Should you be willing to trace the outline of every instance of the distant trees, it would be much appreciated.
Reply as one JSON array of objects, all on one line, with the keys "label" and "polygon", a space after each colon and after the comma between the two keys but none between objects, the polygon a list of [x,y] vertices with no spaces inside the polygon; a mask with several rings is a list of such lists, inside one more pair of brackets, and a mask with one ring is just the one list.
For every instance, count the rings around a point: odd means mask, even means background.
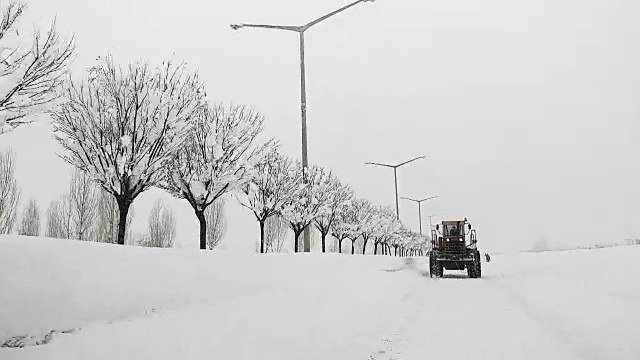
[{"label": "distant trees", "polygon": [[97,213],[97,193],[95,184],[87,173],[81,170],[76,169],[71,178],[71,185],[69,197],[69,204],[70,208],[68,211],[72,227],[68,231],[74,230],[73,237],[79,240],[87,240],[94,237],[90,232],[94,225]]},{"label": "distant trees", "polygon": [[172,61],[164,61],[162,65],[154,68],[143,62],[130,63],[126,70],[116,65],[111,57],[99,59],[99,63],[90,69],[88,80],[79,84],[71,82],[64,90],[66,101],[53,115],[55,134],[66,153],[61,157],[67,162],[91,175],[94,180],[115,198],[119,211],[117,244],[125,244],[126,220],[131,205],[138,195],[159,183],[168,158],[181,147],[189,128],[191,118],[201,111],[204,104],[204,89],[197,73],[188,73],[184,63],[175,65]]},{"label": "distant trees", "polygon": [[266,249],[265,252],[269,252],[278,253],[282,251],[286,238],[289,225],[287,221],[280,215],[276,214],[268,218],[265,222],[264,232],[265,238],[265,245]]},{"label": "distant trees", "polygon": [[[0,134],[8,132],[15,128],[32,120],[27,117],[30,113],[38,112],[57,98],[57,91],[61,84],[68,65],[75,53],[74,39],[64,40],[57,33],[54,22],[46,33],[42,34],[37,29],[32,35],[31,41],[25,41],[18,31],[17,27],[26,9],[26,2],[13,0],[0,7]],[[30,47],[21,50],[20,43],[31,42]]]},{"label": "distant trees", "polygon": [[47,219],[45,231],[45,236],[52,238],[68,238],[68,232],[65,225],[64,218],[64,206],[62,202],[64,198],[62,199],[56,199],[52,201],[47,209]]},{"label": "distant trees", "polygon": [[219,197],[209,206],[206,209],[204,213],[206,219],[207,229],[207,249],[212,250],[221,243],[225,236],[227,223],[226,222],[225,209],[226,201],[225,197]]},{"label": "distant trees", "polygon": [[41,221],[40,218],[40,211],[36,199],[31,199],[26,207],[23,211],[22,217],[18,231],[18,235],[33,236],[39,236],[40,234]]},{"label": "distant trees", "polygon": [[148,229],[146,234],[140,243],[141,245],[149,247],[172,248],[174,244],[176,231],[176,224],[175,217],[172,211],[164,207],[161,200],[159,199],[155,202],[148,219]]},{"label": "distant trees", "polygon": [[0,152],[0,234],[8,234],[12,233],[16,220],[18,203],[20,196],[20,189],[15,178],[15,155],[10,149],[4,152]]}]

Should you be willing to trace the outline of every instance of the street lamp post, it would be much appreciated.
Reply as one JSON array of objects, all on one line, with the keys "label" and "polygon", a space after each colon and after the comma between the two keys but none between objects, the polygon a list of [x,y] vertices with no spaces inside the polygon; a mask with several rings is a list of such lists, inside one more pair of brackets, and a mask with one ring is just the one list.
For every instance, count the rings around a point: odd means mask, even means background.
[{"label": "street lamp post", "polygon": [[432,197],[421,199],[416,199],[403,197],[401,198],[407,200],[411,201],[416,202],[418,206],[419,220],[419,230],[421,235],[423,234],[422,229],[421,210],[421,203],[425,201],[433,199],[438,198],[438,196],[432,196]]},{"label": "street lamp post", "polygon": [[[279,25],[257,24],[244,23],[238,24],[231,24],[230,27],[234,30],[238,30],[244,28],[259,28],[297,32],[299,36],[300,69],[301,71],[301,101],[302,141],[302,163],[305,183],[307,181],[306,176],[306,170],[308,166],[307,133],[306,108],[307,108],[306,93],[305,59],[304,52],[304,32],[313,26],[329,18],[362,2],[372,2],[376,0],[358,0],[318,18],[302,26]],[[304,238],[303,243],[305,252],[310,252],[310,227],[304,230]]]},{"label": "street lamp post", "polygon": [[445,214],[443,213],[439,213],[437,214],[429,215],[429,220],[430,230],[430,232],[432,228],[433,230],[432,219],[434,217],[439,216]]},{"label": "street lamp post", "polygon": [[412,162],[416,160],[425,158],[426,156],[423,155],[396,165],[378,163],[370,162],[364,164],[373,165],[387,167],[391,168],[394,170],[395,192],[396,211],[398,220],[400,219],[399,214],[398,188],[397,175],[397,169],[402,166]]}]

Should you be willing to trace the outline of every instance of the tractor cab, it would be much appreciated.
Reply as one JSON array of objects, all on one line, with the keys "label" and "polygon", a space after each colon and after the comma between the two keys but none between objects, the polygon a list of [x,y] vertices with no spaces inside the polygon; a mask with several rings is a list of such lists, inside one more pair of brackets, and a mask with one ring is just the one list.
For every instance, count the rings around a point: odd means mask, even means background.
[{"label": "tractor cab", "polygon": [[475,249],[476,243],[475,229],[472,229],[471,225],[466,218],[463,220],[446,220],[436,225],[432,232],[432,248],[448,253],[452,254],[456,253],[461,255],[469,249]]}]

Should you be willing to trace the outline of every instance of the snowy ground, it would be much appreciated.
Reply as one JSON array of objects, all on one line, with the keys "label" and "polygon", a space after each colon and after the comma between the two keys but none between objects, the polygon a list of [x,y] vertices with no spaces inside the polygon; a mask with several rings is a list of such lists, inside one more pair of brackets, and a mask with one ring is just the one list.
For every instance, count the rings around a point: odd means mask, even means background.
[{"label": "snowy ground", "polygon": [[490,264],[484,263],[483,279],[468,279],[460,273],[449,273],[443,280],[426,277],[425,259],[409,260],[385,257],[310,254],[255,256],[231,253],[137,248],[47,239],[0,237],[0,343],[26,344],[23,348],[0,348],[0,359],[180,359],[374,360],[404,359],[640,359],[640,285],[632,265],[640,255],[640,247],[622,247],[598,250],[495,256]]}]

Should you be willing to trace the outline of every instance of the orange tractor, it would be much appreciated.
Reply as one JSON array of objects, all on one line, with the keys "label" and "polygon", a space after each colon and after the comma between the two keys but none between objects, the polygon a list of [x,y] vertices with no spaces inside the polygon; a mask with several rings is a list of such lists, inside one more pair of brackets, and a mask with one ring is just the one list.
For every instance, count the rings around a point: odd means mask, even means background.
[{"label": "orange tractor", "polygon": [[470,278],[481,278],[481,262],[480,253],[477,248],[477,241],[475,229],[472,229],[471,225],[466,218],[463,220],[455,220],[443,221],[435,226],[431,231],[431,249],[429,253],[430,277],[443,277],[444,269],[449,270],[467,270],[467,273]]}]

